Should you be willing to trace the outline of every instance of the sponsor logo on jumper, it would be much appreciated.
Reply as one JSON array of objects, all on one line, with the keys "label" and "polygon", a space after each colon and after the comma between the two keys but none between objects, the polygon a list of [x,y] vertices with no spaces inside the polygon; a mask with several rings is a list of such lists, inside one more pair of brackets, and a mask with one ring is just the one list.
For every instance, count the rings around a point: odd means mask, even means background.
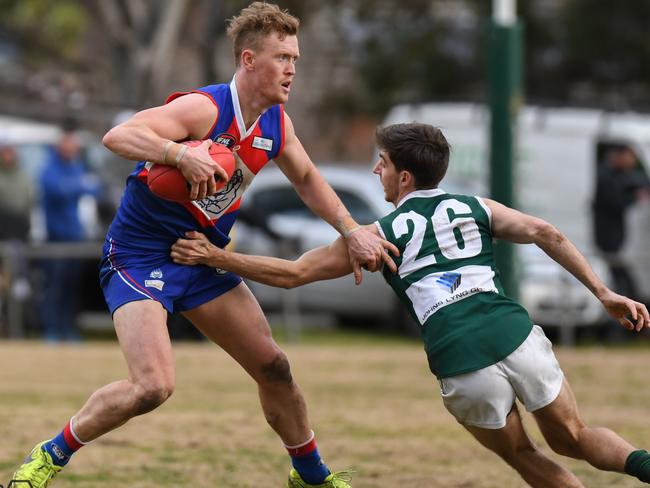
[{"label": "sponsor logo on jumper", "polygon": [[154,279],[161,279],[163,276],[163,274],[161,270],[157,268],[152,271],[149,276]]},{"label": "sponsor logo on jumper", "polygon": [[145,280],[145,287],[150,288],[155,288],[159,290],[160,291],[162,291],[165,283],[161,280],[154,279],[150,280]]},{"label": "sponsor logo on jumper", "polygon": [[467,296],[475,294],[481,292],[495,292],[495,290],[482,288],[483,287],[472,287],[474,288],[467,289],[455,294],[450,296],[444,300],[440,300],[435,303],[428,308],[423,314],[421,319],[421,323],[424,324],[424,323],[430,315],[434,313],[441,307],[467,297]]},{"label": "sponsor logo on jumper", "polygon": [[256,135],[253,139],[252,146],[254,148],[260,149],[266,151],[271,151],[273,147],[273,140],[257,136]]},{"label": "sponsor logo on jumper", "polygon": [[214,268],[215,273],[218,275],[224,275],[228,273],[229,272],[225,270],[220,268]]},{"label": "sponsor logo on jumper", "polygon": [[447,272],[440,276],[436,281],[440,287],[445,289],[452,293],[456,290],[461,283],[461,273]]},{"label": "sponsor logo on jumper", "polygon": [[228,148],[232,148],[236,143],[236,138],[232,135],[228,133],[223,133],[218,135],[217,135],[214,140],[215,143],[224,145]]}]

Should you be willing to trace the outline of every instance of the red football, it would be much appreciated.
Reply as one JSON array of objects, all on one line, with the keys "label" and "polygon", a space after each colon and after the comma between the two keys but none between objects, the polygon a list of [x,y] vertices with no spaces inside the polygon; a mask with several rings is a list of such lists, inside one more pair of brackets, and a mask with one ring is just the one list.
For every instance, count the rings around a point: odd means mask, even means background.
[{"label": "red football", "polygon": [[[162,164],[154,164],[148,171],[147,183],[151,191],[158,196],[164,199],[177,202],[185,202],[190,201],[190,194],[191,186],[181,173],[176,167]],[[235,159],[232,151],[222,144],[214,143],[209,147],[209,153],[214,161],[218,163],[227,173],[229,178],[232,177],[235,167]],[[228,181],[217,179],[216,186],[217,191],[224,187]],[[182,143],[189,146],[199,146],[203,141],[187,141]]]}]

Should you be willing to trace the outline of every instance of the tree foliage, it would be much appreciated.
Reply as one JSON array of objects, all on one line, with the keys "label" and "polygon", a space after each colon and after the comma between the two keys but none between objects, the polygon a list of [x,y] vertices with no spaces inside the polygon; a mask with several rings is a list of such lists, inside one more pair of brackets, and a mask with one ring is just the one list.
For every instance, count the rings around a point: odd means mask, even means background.
[{"label": "tree foliage", "polygon": [[[172,88],[186,88],[225,79],[231,72],[231,60],[218,59],[219,53],[226,52],[225,21],[251,2],[241,0],[0,0],[0,43],[14,45],[20,56],[19,63],[33,72],[65,73],[90,100],[137,108],[161,102]],[[395,103],[434,100],[485,100],[486,28],[491,13],[489,1],[476,0],[277,0],[278,4],[301,18],[301,42],[311,39],[321,43],[311,48],[318,56],[300,61],[300,76],[310,83],[311,107],[344,117],[361,113],[378,119]],[[613,108],[650,108],[650,37],[647,32],[650,21],[650,2],[644,0],[613,2],[606,0],[547,0],[543,2],[518,1],[518,8],[525,32],[525,97],[531,102],[603,105]]]},{"label": "tree foliage", "polygon": [[610,89],[618,85],[637,81],[646,83],[650,76],[650,37],[647,32],[650,27],[650,2],[643,0],[630,0],[623,2],[611,2],[604,0],[574,0],[567,3],[564,14],[566,29],[565,33],[566,57],[565,67],[570,79],[590,82],[602,89]]},{"label": "tree foliage", "polygon": [[46,1],[42,0],[1,0],[0,5],[0,24],[7,34],[18,42],[28,58],[33,61],[42,62],[52,57],[65,60],[73,60],[79,56],[81,41],[88,25],[88,18],[85,10],[78,2],[71,0]]}]

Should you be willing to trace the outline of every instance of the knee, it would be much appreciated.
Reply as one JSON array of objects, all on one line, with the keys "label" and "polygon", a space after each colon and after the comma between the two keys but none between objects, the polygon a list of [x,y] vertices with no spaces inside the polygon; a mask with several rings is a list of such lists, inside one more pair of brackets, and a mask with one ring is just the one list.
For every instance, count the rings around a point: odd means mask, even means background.
[{"label": "knee", "polygon": [[173,380],[165,379],[154,379],[152,380],[142,381],[136,384],[135,391],[135,395],[133,403],[133,416],[141,415],[150,412],[166,401],[172,394],[174,390],[174,384]]},{"label": "knee", "polygon": [[284,353],[278,352],[271,360],[262,364],[260,368],[260,377],[261,383],[276,385],[289,385],[293,384],[293,380],[290,365],[288,359]]}]

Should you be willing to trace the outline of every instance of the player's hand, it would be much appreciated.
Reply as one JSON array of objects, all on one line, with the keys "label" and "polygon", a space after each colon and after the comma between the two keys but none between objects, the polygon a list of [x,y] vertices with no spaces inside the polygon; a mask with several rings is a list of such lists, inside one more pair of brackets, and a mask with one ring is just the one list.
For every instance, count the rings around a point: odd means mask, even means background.
[{"label": "player's hand", "polygon": [[622,326],[629,330],[638,332],[646,328],[650,328],[650,316],[645,305],[613,292],[609,290],[599,299],[610,316],[617,320]]},{"label": "player's hand", "polygon": [[348,247],[348,251],[355,278],[355,282],[358,286],[362,281],[362,267],[373,272],[379,270],[384,263],[394,273],[398,270],[388,251],[399,257],[399,250],[391,243],[362,227],[348,236],[346,240]]},{"label": "player's hand", "polygon": [[190,197],[193,200],[200,200],[209,195],[213,195],[216,191],[215,174],[218,178],[225,179],[229,178],[226,171],[217,163],[213,160],[209,153],[209,149],[213,142],[209,138],[196,147],[188,147],[185,153],[181,159],[176,165],[191,186]]},{"label": "player's hand", "polygon": [[186,265],[194,265],[198,264],[213,265],[211,261],[213,261],[220,250],[209,241],[203,233],[192,231],[185,234],[186,238],[179,238],[172,246],[170,255],[175,263]]}]

